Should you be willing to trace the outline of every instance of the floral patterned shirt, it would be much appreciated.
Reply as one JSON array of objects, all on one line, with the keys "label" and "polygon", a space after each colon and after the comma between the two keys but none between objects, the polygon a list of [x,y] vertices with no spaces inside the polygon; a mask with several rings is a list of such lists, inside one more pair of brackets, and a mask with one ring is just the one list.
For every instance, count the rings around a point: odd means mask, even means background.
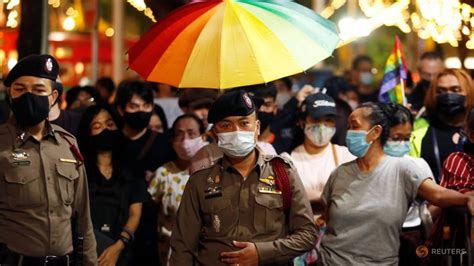
[{"label": "floral patterned shirt", "polygon": [[155,173],[155,177],[152,179],[148,188],[148,191],[152,197],[155,201],[161,198],[162,208],[163,214],[167,216],[170,215],[175,215],[178,209],[185,186],[188,180],[190,175],[188,170],[183,171],[178,168],[174,162],[168,162],[162,166],[157,169]]}]

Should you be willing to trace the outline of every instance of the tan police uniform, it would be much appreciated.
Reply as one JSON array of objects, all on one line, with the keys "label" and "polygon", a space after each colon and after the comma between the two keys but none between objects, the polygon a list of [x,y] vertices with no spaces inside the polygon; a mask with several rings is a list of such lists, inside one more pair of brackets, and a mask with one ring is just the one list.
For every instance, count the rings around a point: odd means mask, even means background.
[{"label": "tan police uniform", "polygon": [[[225,157],[209,168],[198,171],[191,176],[186,186],[177,216],[177,223],[173,231],[171,241],[172,252],[170,261],[171,265],[191,265],[195,263],[206,265],[224,265],[220,261],[220,252],[239,250],[233,246],[232,240],[251,242],[255,243],[261,265],[269,265],[290,264],[293,258],[313,248],[317,237],[316,232],[312,219],[312,212],[302,184],[296,170],[288,159],[280,156],[266,155],[256,149],[258,156],[256,166],[245,180]],[[288,214],[285,214],[281,192],[275,186],[275,175],[272,169],[271,161],[276,157],[283,158],[291,185],[292,194],[291,205]]]},{"label": "tan police uniform", "polygon": [[96,243],[93,233],[89,209],[89,200],[87,186],[87,180],[84,166],[79,166],[79,161],[73,153],[67,140],[76,145],[75,138],[63,129],[46,121],[46,133],[42,141],[37,141],[30,134],[19,129],[12,118],[7,123],[0,126],[0,243],[6,244],[9,249],[15,252],[28,257],[63,256],[73,252],[71,229],[71,218],[76,212],[78,216],[77,223],[78,233],[84,236],[84,265],[97,265]]}]

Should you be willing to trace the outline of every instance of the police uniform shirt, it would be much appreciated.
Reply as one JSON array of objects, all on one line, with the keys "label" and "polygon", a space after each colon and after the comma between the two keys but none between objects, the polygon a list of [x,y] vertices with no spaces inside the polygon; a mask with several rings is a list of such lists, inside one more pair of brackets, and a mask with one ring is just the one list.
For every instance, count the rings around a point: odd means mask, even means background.
[{"label": "police uniform shirt", "polygon": [[40,257],[49,255],[62,256],[73,252],[71,228],[71,218],[74,213],[78,214],[77,226],[79,234],[84,235],[84,256],[83,260],[86,265],[97,265],[97,257],[95,249],[96,244],[90,218],[87,182],[84,166],[78,167],[78,162],[65,138],[76,144],[74,137],[61,128],[46,122],[47,131],[42,141],[37,141],[29,133],[18,130],[12,118],[10,121],[0,127],[0,243],[5,243],[9,249],[22,255]]},{"label": "police uniform shirt", "polygon": [[245,180],[239,173],[225,158],[209,168],[194,173],[190,178],[186,186],[178,212],[176,225],[173,230],[171,241],[172,252],[170,261],[171,265],[193,265],[193,261],[206,265],[225,265],[219,261],[221,252],[239,250],[232,245],[232,240],[254,242],[258,252],[261,265],[270,265],[287,264],[295,257],[313,248],[316,241],[316,231],[312,219],[312,212],[302,184],[294,167],[285,159],[287,163],[285,167],[288,173],[292,192],[291,207],[286,221],[282,197],[275,185],[275,178],[270,161],[275,157],[257,151],[258,155],[256,166]]}]

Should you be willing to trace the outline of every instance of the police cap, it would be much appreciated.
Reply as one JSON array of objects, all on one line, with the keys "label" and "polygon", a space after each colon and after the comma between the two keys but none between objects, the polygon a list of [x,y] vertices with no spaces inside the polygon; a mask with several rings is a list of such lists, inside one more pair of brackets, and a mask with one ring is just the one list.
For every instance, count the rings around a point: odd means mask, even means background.
[{"label": "police cap", "polygon": [[257,110],[255,104],[248,94],[248,93],[242,90],[236,90],[225,93],[221,96],[214,102],[209,111],[208,118],[208,123],[214,123],[218,122],[227,117],[232,116],[247,116],[251,114]]},{"label": "police cap", "polygon": [[50,55],[45,54],[41,55],[30,55],[21,59],[11,70],[4,81],[4,85],[9,88],[13,82],[18,78],[24,76],[31,76],[48,79],[56,81],[59,71],[59,65],[55,58]]}]

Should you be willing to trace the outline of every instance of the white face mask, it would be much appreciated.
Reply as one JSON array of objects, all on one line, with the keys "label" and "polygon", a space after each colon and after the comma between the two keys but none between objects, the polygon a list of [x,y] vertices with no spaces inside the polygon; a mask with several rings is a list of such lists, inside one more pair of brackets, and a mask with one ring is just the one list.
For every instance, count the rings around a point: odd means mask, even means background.
[{"label": "white face mask", "polygon": [[316,146],[321,147],[326,146],[334,135],[336,131],[336,127],[329,127],[323,124],[318,124],[316,125],[306,125],[305,129],[304,131],[307,138]]},{"label": "white face mask", "polygon": [[218,145],[227,156],[237,158],[244,157],[254,150],[256,145],[255,138],[255,131],[232,131],[234,132],[222,133],[217,134],[218,138]]},{"label": "white face mask", "polygon": [[201,136],[197,138],[191,139],[185,139],[182,142],[174,144],[174,148],[179,158],[185,160],[191,160],[194,156],[205,144]]}]

